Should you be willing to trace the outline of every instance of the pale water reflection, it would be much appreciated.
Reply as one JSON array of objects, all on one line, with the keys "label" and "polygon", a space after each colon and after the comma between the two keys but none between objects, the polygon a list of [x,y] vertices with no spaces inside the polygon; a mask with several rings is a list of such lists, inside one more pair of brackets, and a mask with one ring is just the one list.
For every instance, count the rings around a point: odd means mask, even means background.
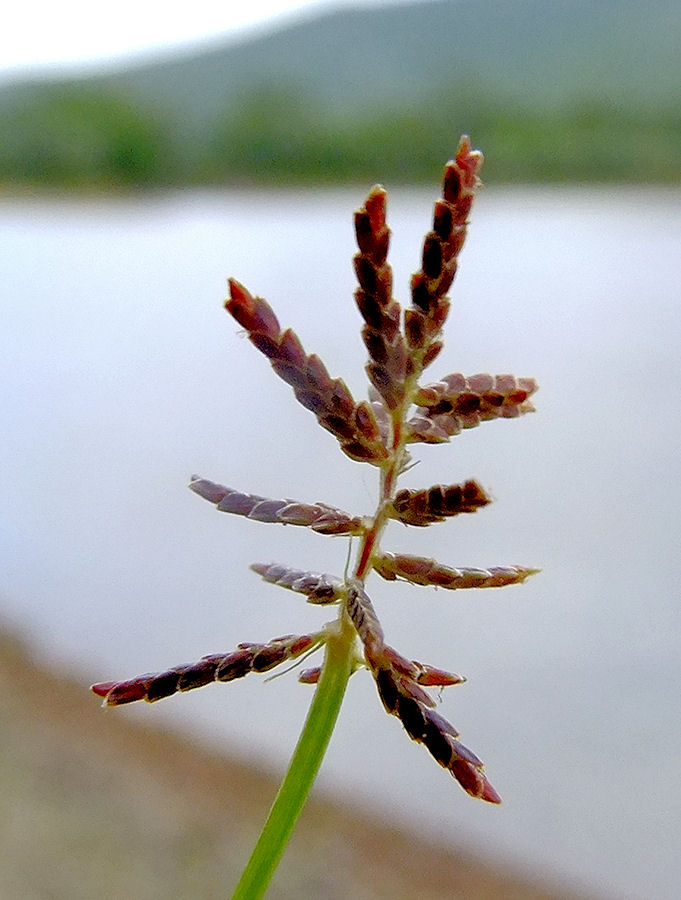
[{"label": "pale water reflection", "polygon": [[[680,341],[678,264],[681,230],[681,193],[645,190],[486,190],[479,198],[454,295],[446,348],[433,372],[511,371],[539,379],[538,415],[476,428],[444,448],[425,448],[407,483],[416,486],[476,476],[496,497],[495,505],[471,517],[415,533],[396,528],[385,543],[463,565],[525,564],[542,566],[544,573],[520,588],[454,595],[376,583],[373,593],[391,643],[408,655],[463,672],[470,681],[444,695],[444,710],[482,759],[506,803],[498,810],[471,801],[382,712],[369,677],[354,678],[321,782],[387,808],[439,835],[466,839],[528,865],[539,865],[617,898],[676,898],[681,877],[680,673],[679,535]],[[0,525],[2,614],[26,628],[47,652],[102,680],[161,668],[250,640],[318,626],[327,615],[290,594],[259,583],[246,564],[274,560],[342,573],[347,550],[345,541],[220,516],[184,487],[192,471],[255,493],[331,502],[354,513],[371,510],[374,474],[342,457],[220,308],[228,273],[271,300],[277,311],[358,395],[364,388],[359,318],[352,304],[352,212],[364,196],[363,188],[329,193],[194,193],[132,201],[2,201],[1,464],[5,512]],[[291,675],[267,685],[256,679],[197,692],[139,711],[146,718],[179,721],[217,743],[227,739],[254,756],[283,765],[312,694]],[[397,294],[404,301],[433,203],[431,191],[394,191],[389,206]]]}]

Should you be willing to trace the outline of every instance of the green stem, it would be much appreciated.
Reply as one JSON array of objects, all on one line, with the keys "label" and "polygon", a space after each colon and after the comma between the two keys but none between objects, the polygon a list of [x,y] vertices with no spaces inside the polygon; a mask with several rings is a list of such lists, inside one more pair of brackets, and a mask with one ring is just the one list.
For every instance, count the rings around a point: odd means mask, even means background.
[{"label": "green stem", "polygon": [[264,895],[312,787],[333,731],[341,706],[351,671],[353,646],[356,632],[344,612],[338,620],[338,630],[330,634],[327,642],[323,669],[302,731],[285,777],[280,787],[257,843],[233,895],[232,900],[256,900]]}]

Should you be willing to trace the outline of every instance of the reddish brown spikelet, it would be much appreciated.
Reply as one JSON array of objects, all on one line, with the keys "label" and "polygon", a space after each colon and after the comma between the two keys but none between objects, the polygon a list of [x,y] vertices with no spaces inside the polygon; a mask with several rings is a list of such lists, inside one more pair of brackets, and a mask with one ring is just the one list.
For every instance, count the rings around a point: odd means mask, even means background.
[{"label": "reddish brown spikelet", "polygon": [[491,502],[491,499],[484,490],[476,481],[470,480],[463,484],[439,485],[418,491],[405,489],[396,493],[389,515],[405,524],[416,526],[424,526],[443,521],[447,518],[462,513],[471,513]]},{"label": "reddish brown spikelet", "polygon": [[282,332],[276,316],[267,302],[261,298],[252,296],[237,280],[229,279],[230,296],[224,307],[249,333],[249,339],[269,359],[275,372],[292,387],[299,402],[314,413],[322,426],[336,437],[345,453],[354,460],[378,464],[389,455],[382,441],[375,437],[378,430],[373,423],[364,428],[357,424],[355,417],[356,404],[342,379],[331,379],[321,360],[314,354],[308,356],[294,332],[289,329]]},{"label": "reddish brown spikelet", "polygon": [[273,342],[277,342],[280,334],[280,326],[277,318],[269,305],[264,299],[252,296],[243,285],[234,279],[229,279],[230,297],[225,303],[225,307],[241,326],[250,332],[270,337]]},{"label": "reddish brown spikelet", "polygon": [[149,681],[154,675],[143,676],[131,680],[120,682],[105,682],[92,685],[91,690],[100,697],[103,697],[107,705],[119,705],[137,701],[146,697]]},{"label": "reddish brown spikelet", "polygon": [[423,557],[385,552],[374,559],[373,566],[376,572],[387,580],[402,579],[418,585],[429,585],[450,589],[498,587],[524,582],[529,576],[537,573],[537,569],[516,566],[494,567],[483,569],[466,567],[456,568],[443,565],[432,559]]},{"label": "reddish brown spikelet", "polygon": [[458,256],[465,240],[467,221],[475,191],[479,183],[477,175],[483,161],[482,153],[471,149],[469,138],[463,137],[460,142],[455,159],[447,164],[444,177],[443,198],[435,206],[432,230],[425,236],[421,269],[412,276],[412,307],[405,312],[405,331],[407,344],[418,361],[417,372],[429,365],[438,354],[441,346],[438,336],[449,311],[448,291],[456,273]]},{"label": "reddish brown spikelet", "polygon": [[504,413],[497,410],[518,406],[520,412],[535,411],[528,398],[538,389],[536,381],[530,378],[518,378],[512,374],[494,375],[482,373],[471,376],[455,373],[446,376],[439,382],[420,387],[413,397],[416,405],[423,407],[426,414],[433,415],[448,413],[463,416],[475,413],[496,418]]},{"label": "reddish brown spikelet", "polygon": [[309,603],[320,605],[335,603],[344,598],[346,593],[343,581],[330,575],[296,569],[276,563],[266,564],[256,563],[251,565],[251,569],[260,575],[266,581],[305,595]]},{"label": "reddish brown spikelet", "polygon": [[415,678],[419,685],[445,687],[464,683],[466,680],[463,676],[424,664],[414,661],[414,665],[417,670]]},{"label": "reddish brown spikelet", "polygon": [[160,673],[150,673],[126,681],[97,683],[91,686],[92,692],[103,698],[103,705],[108,706],[120,705],[142,700],[154,702],[177,693],[197,688],[216,681],[229,681],[245,676],[252,671],[259,672],[267,671],[288,659],[293,659],[324,642],[321,634],[309,635],[289,635],[275,639],[265,644],[241,644],[234,652],[226,654],[213,654],[204,657],[195,663],[181,665]]},{"label": "reddish brown spikelet", "polygon": [[354,586],[348,593],[347,610],[364,645],[365,660],[374,677],[380,698],[387,712],[399,718],[411,739],[424,745],[439,764],[449,771],[467,793],[488,802],[499,803],[501,799],[484,774],[482,761],[457,740],[458,732],[449,722],[433,710],[434,700],[422,689],[421,684],[439,685],[460,683],[461,679],[457,676],[408,660],[384,643],[382,631],[369,597],[360,586]]},{"label": "reddish brown spikelet", "polygon": [[421,663],[415,660],[409,660],[400,654],[391,646],[384,644],[383,649],[383,655],[395,672],[408,678],[420,685],[445,687],[466,682],[464,677]]},{"label": "reddish brown spikelet", "polygon": [[301,671],[298,677],[298,681],[303,684],[317,684],[321,674],[321,667],[320,666],[307,668]]},{"label": "reddish brown spikelet", "polygon": [[360,517],[352,517],[341,511],[322,503],[307,504],[291,500],[276,500],[237,491],[194,475],[188,486],[197,494],[215,505],[219,511],[244,516],[255,521],[303,526],[322,534],[360,534],[364,531]]},{"label": "reddish brown spikelet", "polygon": [[538,573],[537,569],[516,566],[494,567],[483,569],[466,567],[456,568],[443,565],[432,559],[409,555],[385,552],[374,559],[373,566],[376,572],[386,580],[402,579],[418,585],[429,585],[450,589],[499,587],[524,582],[530,575]]},{"label": "reddish brown spikelet", "polygon": [[475,427],[482,422],[502,418],[516,418],[535,409],[529,398],[538,390],[536,380],[529,378],[518,378],[509,374],[495,376],[485,373],[469,376],[456,373],[446,376],[439,382],[420,387],[413,398],[418,408],[408,423],[410,434],[408,440],[429,443],[443,442],[464,429]]},{"label": "reddish brown spikelet", "polygon": [[373,660],[375,655],[383,654],[385,644],[383,631],[372,603],[361,585],[353,585],[348,592],[347,599],[347,610],[361,641],[364,646],[365,656],[369,656]]},{"label": "reddish brown spikelet", "polygon": [[362,337],[369,353],[369,361],[366,370],[371,382],[382,396],[389,409],[396,409],[405,397],[405,379],[408,369],[409,358],[400,328],[401,308],[392,296],[392,271],[387,259],[390,232],[386,225],[386,192],[381,186],[374,186],[363,207],[355,213],[355,231],[360,252],[354,258],[355,270],[360,287],[355,294],[356,304],[366,323],[362,331]]}]

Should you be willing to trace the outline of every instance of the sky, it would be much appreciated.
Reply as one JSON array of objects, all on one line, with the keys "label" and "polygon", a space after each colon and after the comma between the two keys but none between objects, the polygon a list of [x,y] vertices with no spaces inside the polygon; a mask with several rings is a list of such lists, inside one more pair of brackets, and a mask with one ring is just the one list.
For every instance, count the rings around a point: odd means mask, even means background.
[{"label": "sky", "polygon": [[100,4],[87,0],[39,0],[33,3],[10,3],[4,11],[0,31],[0,74],[18,74],[28,69],[101,63],[152,52],[165,47],[200,41],[250,28],[255,28],[308,11],[382,2],[382,0],[249,0],[242,2],[223,0],[191,0],[180,3],[173,0],[121,0]]}]

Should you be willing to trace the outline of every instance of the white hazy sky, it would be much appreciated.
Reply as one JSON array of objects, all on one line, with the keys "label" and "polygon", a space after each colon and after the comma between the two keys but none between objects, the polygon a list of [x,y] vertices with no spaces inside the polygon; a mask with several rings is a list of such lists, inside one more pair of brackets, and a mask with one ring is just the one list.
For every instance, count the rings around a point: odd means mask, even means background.
[{"label": "white hazy sky", "polygon": [[90,0],[9,0],[0,19],[0,73],[7,74],[21,69],[66,64],[80,64],[127,57],[164,47],[192,42],[258,25],[303,11],[358,5],[378,4],[386,0],[182,0],[110,0],[101,4]]}]

